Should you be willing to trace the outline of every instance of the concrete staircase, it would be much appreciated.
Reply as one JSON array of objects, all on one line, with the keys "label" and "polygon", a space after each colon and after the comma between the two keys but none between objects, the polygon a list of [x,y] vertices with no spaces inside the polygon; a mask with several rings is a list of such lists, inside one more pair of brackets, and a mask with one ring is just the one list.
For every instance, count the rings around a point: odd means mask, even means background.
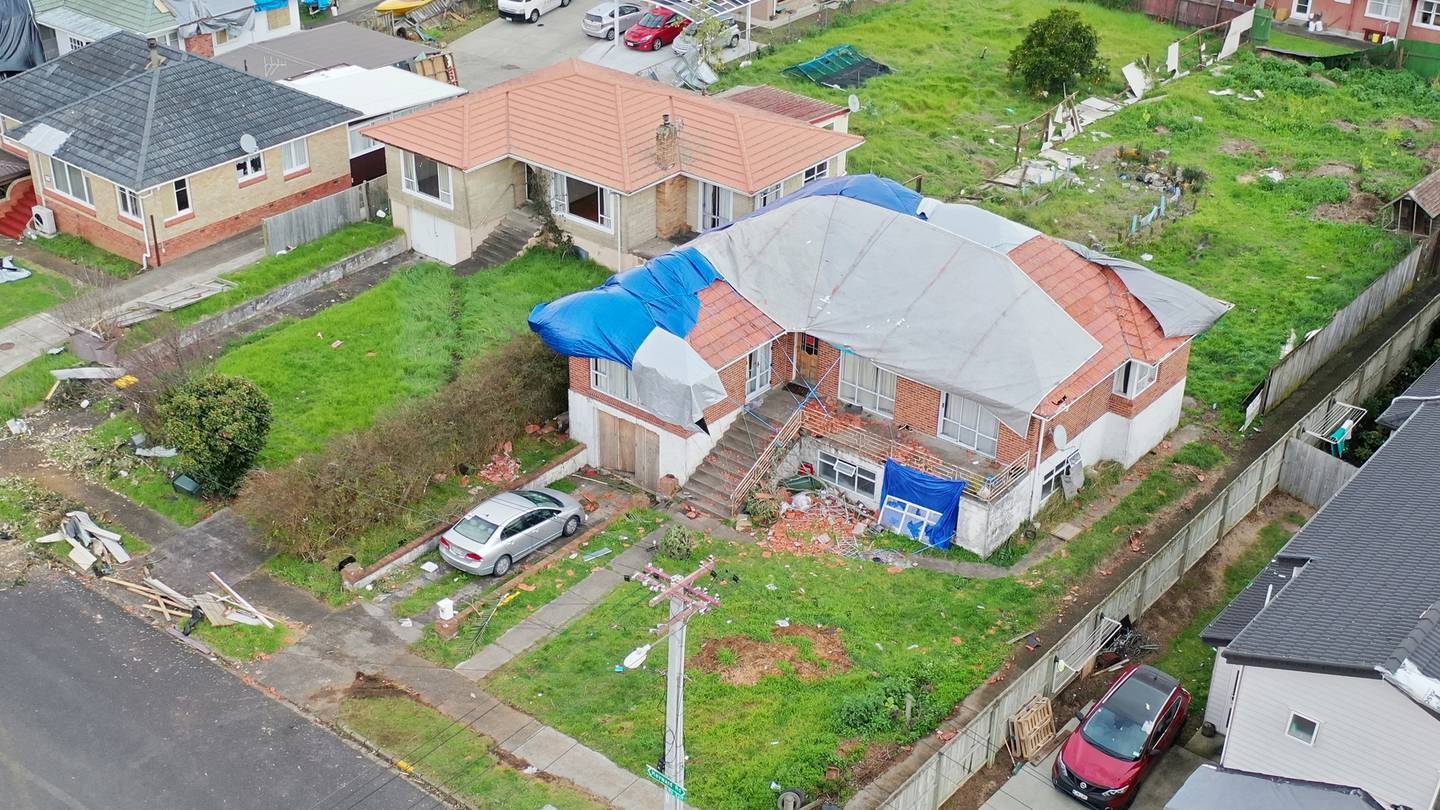
[{"label": "concrete staircase", "polygon": [[477,248],[470,259],[462,263],[464,271],[472,272],[497,266],[513,259],[520,254],[528,243],[540,230],[541,222],[524,210],[515,210],[506,214],[495,228]]},{"label": "concrete staircase", "polygon": [[743,410],[680,491],[681,496],[695,508],[723,518],[732,517],[730,501],[739,483],[757,462],[765,449],[776,436],[776,428]]},{"label": "concrete staircase", "polygon": [[38,201],[34,192],[33,183],[29,178],[16,181],[8,198],[0,203],[0,235],[12,239],[20,239],[30,224],[32,207],[36,205]]}]

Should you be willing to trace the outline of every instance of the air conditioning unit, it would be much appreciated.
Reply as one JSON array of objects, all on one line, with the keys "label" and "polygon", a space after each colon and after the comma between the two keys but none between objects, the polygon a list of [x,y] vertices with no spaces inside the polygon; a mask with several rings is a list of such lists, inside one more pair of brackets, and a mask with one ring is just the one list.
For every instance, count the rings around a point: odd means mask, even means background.
[{"label": "air conditioning unit", "polygon": [[38,233],[48,236],[54,236],[57,232],[54,212],[49,206],[37,205],[32,208],[32,215],[30,227]]}]

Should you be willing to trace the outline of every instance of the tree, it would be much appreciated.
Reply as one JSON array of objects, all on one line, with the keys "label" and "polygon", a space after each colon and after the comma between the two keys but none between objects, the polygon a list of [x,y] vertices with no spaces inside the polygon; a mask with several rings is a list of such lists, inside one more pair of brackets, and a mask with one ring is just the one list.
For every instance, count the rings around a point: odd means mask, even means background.
[{"label": "tree", "polygon": [[241,377],[212,373],[180,385],[165,394],[159,406],[164,435],[189,464],[189,472],[199,483],[205,494],[233,495],[263,447],[271,424],[271,404],[265,393],[249,380]]},{"label": "tree", "polygon": [[1084,22],[1076,10],[1054,9],[1046,16],[1031,23],[1022,42],[1011,51],[1008,63],[1010,75],[1019,77],[1026,89],[1033,93],[1050,92],[1058,93],[1075,89],[1083,83],[1098,83],[1108,75],[1108,67],[1098,54],[1098,35],[1092,26]]}]

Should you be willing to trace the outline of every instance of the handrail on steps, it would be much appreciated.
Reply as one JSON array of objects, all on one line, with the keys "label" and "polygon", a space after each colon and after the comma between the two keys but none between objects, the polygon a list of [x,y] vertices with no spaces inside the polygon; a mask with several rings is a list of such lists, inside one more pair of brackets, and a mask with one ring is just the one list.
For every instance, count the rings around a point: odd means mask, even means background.
[{"label": "handrail on steps", "polygon": [[743,502],[762,480],[770,475],[778,465],[791,444],[798,435],[803,421],[804,408],[796,408],[765,448],[747,473],[743,476],[731,495],[729,505],[732,515],[738,513]]}]

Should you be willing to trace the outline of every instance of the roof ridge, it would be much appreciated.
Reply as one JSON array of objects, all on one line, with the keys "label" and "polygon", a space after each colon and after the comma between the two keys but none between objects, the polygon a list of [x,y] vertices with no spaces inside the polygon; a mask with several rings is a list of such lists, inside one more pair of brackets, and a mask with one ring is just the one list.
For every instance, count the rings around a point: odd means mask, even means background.
[{"label": "roof ridge", "polygon": [[148,153],[154,122],[154,116],[161,73],[166,66],[162,64],[151,70],[152,74],[145,118],[145,122],[137,157],[135,176],[136,185],[132,190],[137,192],[143,189],[143,177],[148,158]]}]

